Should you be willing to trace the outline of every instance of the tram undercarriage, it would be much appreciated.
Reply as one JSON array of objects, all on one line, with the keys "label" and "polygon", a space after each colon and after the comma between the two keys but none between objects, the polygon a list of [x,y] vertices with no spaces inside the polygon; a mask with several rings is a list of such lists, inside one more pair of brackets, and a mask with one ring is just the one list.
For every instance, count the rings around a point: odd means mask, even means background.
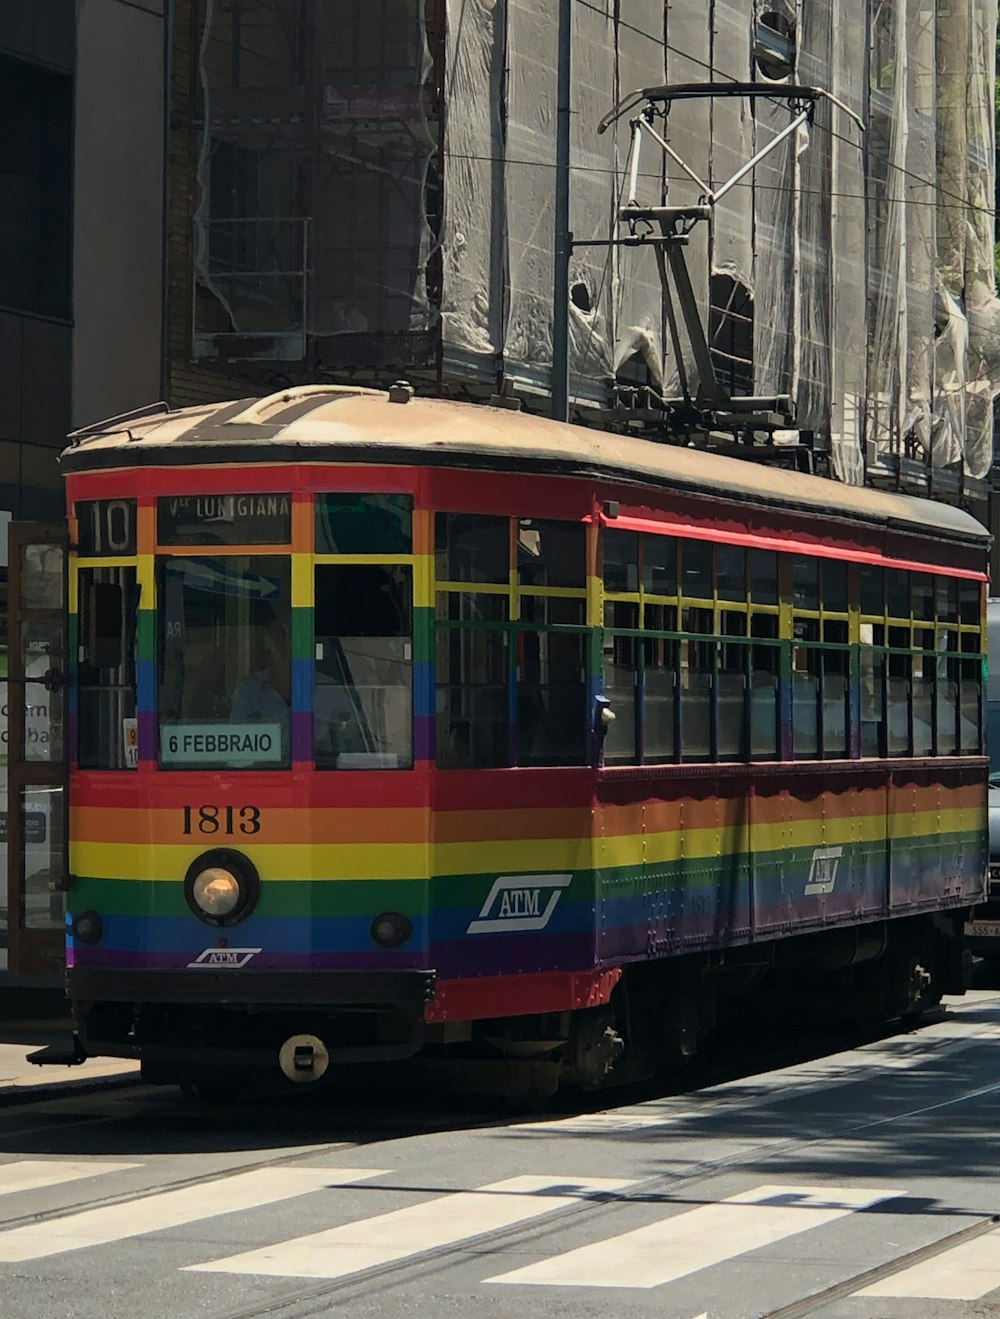
[{"label": "tram undercarriage", "polygon": [[[741,1011],[766,1012],[769,1018],[851,1022],[870,1025],[918,1016],[938,1003],[944,993],[962,994],[969,985],[972,959],[961,936],[965,911],[934,914],[630,966],[605,1005],[580,1010],[474,1021],[424,1023],[417,992],[434,988],[431,973],[410,974],[411,997],[391,1003],[323,1003],[321,972],[312,981],[313,1002],[293,1001],[207,1001],[207,986],[197,992],[172,975],[157,988],[156,973],[132,978],[133,992],[147,989],[160,996],[144,1001],[78,998],[75,1009],[79,1053],[139,1059],[144,1080],[156,1084],[179,1084],[212,1096],[236,1093],[247,1084],[277,1082],[283,1072],[289,1083],[336,1085],[346,1066],[412,1060],[409,1071],[454,1091],[512,1097],[546,1097],[562,1087],[593,1091],[679,1071],[694,1059],[728,1005],[742,999]],[[395,992],[407,981],[397,975]]]}]

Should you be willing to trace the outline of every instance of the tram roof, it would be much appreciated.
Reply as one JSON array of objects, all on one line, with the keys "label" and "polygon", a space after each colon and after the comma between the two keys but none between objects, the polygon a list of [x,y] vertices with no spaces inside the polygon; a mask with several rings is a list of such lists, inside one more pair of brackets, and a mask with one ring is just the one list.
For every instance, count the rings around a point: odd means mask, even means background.
[{"label": "tram roof", "polygon": [[968,513],[937,501],[903,496],[697,450],[568,424],[507,408],[416,396],[401,404],[381,390],[330,386],[302,386],[268,396],[172,410],[163,407],[99,423],[73,434],[61,460],[67,472],[136,466],[263,461],[389,463],[498,469],[628,481],[642,486],[679,490],[768,506],[807,511],[864,523],[892,524],[964,540],[989,541],[989,532]]}]

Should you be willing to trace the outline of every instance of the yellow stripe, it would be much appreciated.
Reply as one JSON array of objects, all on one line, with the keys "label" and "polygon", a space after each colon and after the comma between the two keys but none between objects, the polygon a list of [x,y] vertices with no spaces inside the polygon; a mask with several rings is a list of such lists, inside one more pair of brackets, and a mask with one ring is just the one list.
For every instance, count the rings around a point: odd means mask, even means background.
[{"label": "yellow stripe", "polygon": [[301,553],[291,555],[291,600],[293,608],[311,608],[313,604],[313,570],[312,556]]},{"label": "yellow stripe", "polygon": [[135,567],[136,556],[109,556],[77,556],[76,561],[78,568]]},{"label": "yellow stripe", "polygon": [[[311,846],[307,844],[273,844],[241,849],[250,857],[264,881],[299,880],[366,880],[428,877],[427,848],[422,844],[381,844]],[[138,844],[80,842],[70,843],[70,865],[73,873],[109,879],[133,879],[180,883],[192,862],[205,850],[204,843],[193,845],[159,845],[154,848]]]},{"label": "yellow stripe", "polygon": [[155,557],[150,554],[143,554],[137,557],[137,581],[140,588],[140,607],[149,610],[155,608]]},{"label": "yellow stripe", "polygon": [[437,844],[434,849],[434,872],[437,876],[503,873],[507,871],[525,873],[566,870],[589,870],[593,867],[592,839],[588,837],[564,839],[499,840],[476,843]]},{"label": "yellow stripe", "polygon": [[414,572],[413,595],[415,607],[433,607],[435,603],[434,568],[434,557],[430,555],[418,555],[414,561]]},{"label": "yellow stripe", "polygon": [[[763,853],[860,842],[877,843],[885,838],[883,817],[858,817],[839,821],[814,821],[749,827],[744,823],[702,829],[674,830],[645,835],[514,840],[493,840],[431,845],[423,843],[277,844],[252,846],[245,849],[265,880],[366,880],[495,873],[623,867],[655,866],[686,859],[694,861],[755,852]],[[191,862],[204,850],[203,844],[146,846],[137,844],[78,841],[70,844],[70,863],[73,873],[106,878],[181,882]],[[953,809],[895,816],[890,837],[934,839],[940,833],[973,832],[982,826],[982,814],[976,810]]]}]

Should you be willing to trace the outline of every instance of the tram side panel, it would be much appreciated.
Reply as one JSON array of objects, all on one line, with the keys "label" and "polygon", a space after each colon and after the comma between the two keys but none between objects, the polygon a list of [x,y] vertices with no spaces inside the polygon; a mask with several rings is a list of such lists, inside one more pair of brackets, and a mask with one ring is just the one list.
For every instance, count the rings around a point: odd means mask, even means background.
[{"label": "tram side panel", "polygon": [[891,771],[888,782],[889,872],[889,907],[894,914],[930,910],[947,905],[973,904],[980,896],[987,863],[987,840],[982,827],[987,807],[987,785],[983,782],[981,770],[949,765],[945,760]]},{"label": "tram side panel", "polygon": [[767,937],[857,920],[879,919],[887,914],[886,807],[885,775],[882,771],[837,773],[836,769],[784,766],[780,774],[761,774],[754,787],[751,833],[754,883],[754,932]]},{"label": "tram side panel", "polygon": [[597,956],[604,966],[617,960],[656,959],[748,941],[751,923],[746,783],[715,772],[695,777],[653,771],[637,775],[608,775],[599,780],[597,810]]},{"label": "tram side panel", "polygon": [[[588,971],[594,967],[594,872],[591,830],[590,770],[583,768],[551,771],[509,770],[450,771],[437,773],[432,821],[430,908],[431,913],[430,965],[437,971],[440,998],[454,995],[453,981],[483,981],[488,978]],[[483,998],[472,984],[468,1003],[478,1003],[477,1015],[486,1017],[533,1010],[515,985],[500,987]],[[537,1010],[547,1010],[541,999]]]}]

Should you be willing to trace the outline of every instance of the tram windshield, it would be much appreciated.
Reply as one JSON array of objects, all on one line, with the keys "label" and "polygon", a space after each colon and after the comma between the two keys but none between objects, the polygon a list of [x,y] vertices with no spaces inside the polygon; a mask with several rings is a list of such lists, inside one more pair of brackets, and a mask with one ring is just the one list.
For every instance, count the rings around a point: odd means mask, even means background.
[{"label": "tram windshield", "polygon": [[166,768],[232,767],[237,768],[278,768],[290,764],[291,646],[290,568],[287,556],[172,557],[160,561],[158,582],[160,677],[159,700],[159,761]]}]

